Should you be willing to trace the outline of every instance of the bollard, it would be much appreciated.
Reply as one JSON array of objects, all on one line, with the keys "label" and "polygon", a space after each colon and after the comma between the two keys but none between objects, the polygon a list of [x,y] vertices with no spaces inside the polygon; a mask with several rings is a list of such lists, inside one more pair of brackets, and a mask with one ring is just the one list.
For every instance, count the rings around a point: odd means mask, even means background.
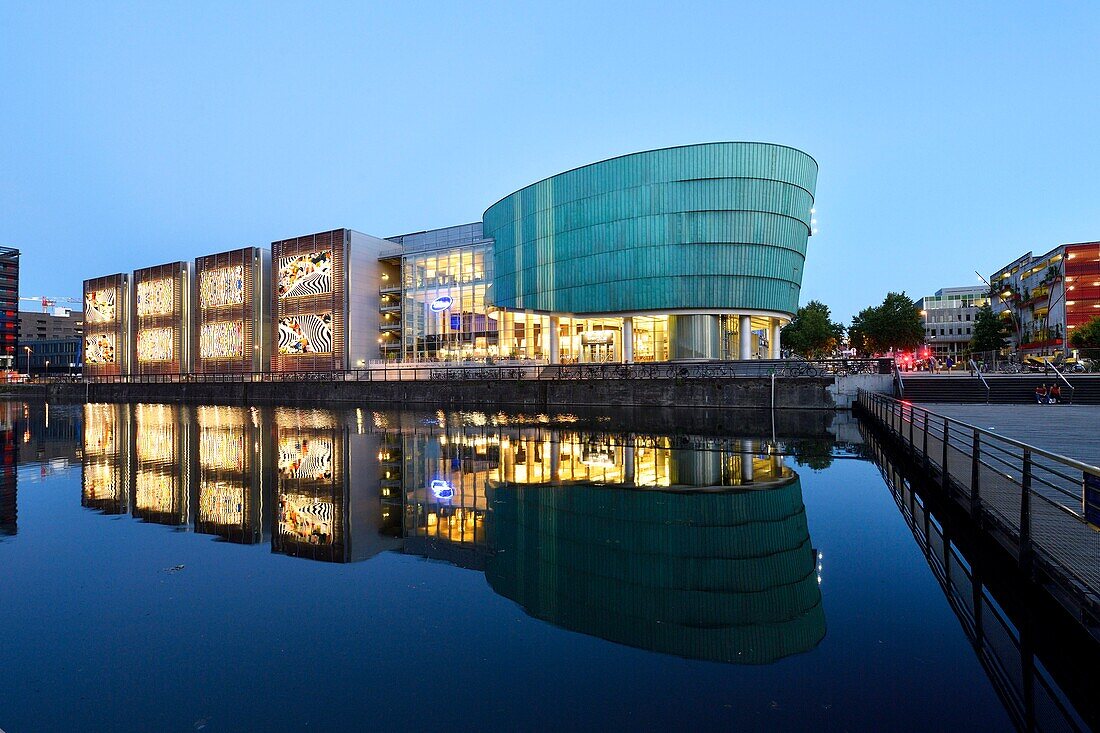
[{"label": "bollard", "polygon": [[1032,462],[1030,449],[1024,449],[1021,485],[1020,513],[1019,548],[1019,562],[1021,569],[1030,574],[1032,562],[1030,500],[1032,476]]},{"label": "bollard", "polygon": [[941,486],[945,491],[949,488],[948,467],[948,450],[949,428],[948,418],[944,418],[943,424],[942,445],[941,472]]},{"label": "bollard", "polygon": [[972,438],[972,461],[971,484],[971,508],[970,513],[973,518],[978,519],[980,512],[980,433],[975,428]]}]

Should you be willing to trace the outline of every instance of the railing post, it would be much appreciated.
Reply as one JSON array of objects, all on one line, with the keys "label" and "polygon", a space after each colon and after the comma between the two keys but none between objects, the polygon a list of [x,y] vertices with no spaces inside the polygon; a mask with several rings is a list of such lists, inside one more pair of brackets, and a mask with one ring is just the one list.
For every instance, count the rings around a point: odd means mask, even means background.
[{"label": "railing post", "polygon": [[929,413],[924,410],[923,417],[923,447],[922,451],[924,468],[927,470],[929,463],[928,449],[929,419]]},{"label": "railing post", "polygon": [[1030,574],[1032,557],[1031,538],[1031,523],[1030,500],[1032,477],[1032,466],[1031,449],[1025,448],[1023,454],[1020,506],[1019,555],[1019,563],[1021,568]]},{"label": "railing post", "polygon": [[909,435],[908,444],[909,442],[910,455],[915,455],[914,436],[914,425],[915,419],[914,408],[911,403],[909,406]]},{"label": "railing post", "polygon": [[941,468],[941,486],[946,491],[949,487],[948,462],[949,420],[945,417],[943,423],[942,447]]},{"label": "railing post", "polygon": [[974,429],[972,439],[972,460],[971,485],[971,517],[976,519],[980,513],[980,435],[977,429]]}]

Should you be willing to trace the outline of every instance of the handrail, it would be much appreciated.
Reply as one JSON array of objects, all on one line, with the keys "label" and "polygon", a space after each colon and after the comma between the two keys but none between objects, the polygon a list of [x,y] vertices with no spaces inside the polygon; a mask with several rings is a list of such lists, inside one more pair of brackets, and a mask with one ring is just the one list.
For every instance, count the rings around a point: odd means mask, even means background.
[{"label": "handrail", "polygon": [[904,384],[901,372],[895,360],[892,366],[897,384],[898,388],[898,397],[904,397]]},{"label": "handrail", "polygon": [[985,388],[986,392],[986,404],[989,404],[991,391],[989,384],[982,373],[978,365],[974,359],[970,359],[969,363],[977,376]]},{"label": "handrail", "polygon": [[1047,366],[1054,371],[1054,372],[1066,385],[1070,390],[1070,402],[1072,402],[1075,389],[1074,387],[1068,380],[1057,368],[1054,364],[1048,362]]},{"label": "handrail", "polygon": [[877,393],[868,392],[860,388],[858,392],[875,398],[889,400],[904,405],[907,410],[918,410],[945,422],[965,429],[1021,449],[1026,449],[1034,455],[1039,455],[1100,477],[1100,466],[1085,463],[1060,454],[1054,453],[1043,449],[941,414],[932,411],[925,408]]}]

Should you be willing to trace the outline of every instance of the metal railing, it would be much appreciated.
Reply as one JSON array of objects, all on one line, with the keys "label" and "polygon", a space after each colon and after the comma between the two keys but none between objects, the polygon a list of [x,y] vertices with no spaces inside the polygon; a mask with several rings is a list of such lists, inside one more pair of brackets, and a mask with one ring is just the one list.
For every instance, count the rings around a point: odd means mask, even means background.
[{"label": "metal railing", "polygon": [[970,359],[969,364],[973,371],[984,387],[986,391],[986,404],[989,404],[991,392],[990,386],[981,371],[980,367],[974,359]]},{"label": "metal railing", "polygon": [[165,374],[89,376],[84,380],[91,383],[128,384],[180,383],[309,382],[436,381],[473,381],[657,379],[665,380],[742,378],[751,377],[815,378],[846,375],[890,373],[890,360],[873,359],[809,360],[756,360],[691,363],[660,362],[627,364],[605,363],[559,365],[535,364],[471,364],[431,362],[390,366],[374,365],[369,368],[344,371],[201,374]]},{"label": "metal railing", "polygon": [[1066,401],[1072,404],[1075,388],[1069,381],[1057,368],[1053,363],[1048,363],[1047,365],[1061,380],[1070,390],[1070,399]]},{"label": "metal railing", "polygon": [[885,428],[914,459],[988,532],[1019,561],[1020,568],[1037,580],[1049,580],[1058,591],[1054,595],[1095,626],[1100,626],[1100,532],[1085,520],[1083,500],[1086,476],[1100,481],[1100,468],[1017,441],[894,398],[860,390],[856,403],[861,411]]}]

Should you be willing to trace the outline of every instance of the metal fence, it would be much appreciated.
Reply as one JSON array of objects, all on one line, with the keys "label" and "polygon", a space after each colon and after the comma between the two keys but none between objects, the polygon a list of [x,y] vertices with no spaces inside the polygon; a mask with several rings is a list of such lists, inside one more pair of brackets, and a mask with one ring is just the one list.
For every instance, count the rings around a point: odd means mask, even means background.
[{"label": "metal fence", "polygon": [[894,398],[860,390],[856,402],[861,411],[884,427],[948,494],[967,510],[973,519],[1017,559],[1022,570],[1045,585],[1095,631],[1100,625],[1100,532],[1086,520],[1084,504],[1085,481],[1100,481],[1100,468],[999,435]]},{"label": "metal fence", "polygon": [[809,378],[858,374],[891,374],[892,361],[888,359],[839,359],[835,360],[757,360],[687,363],[666,362],[625,364],[610,363],[556,365],[523,363],[509,364],[492,364],[428,363],[385,365],[349,371],[315,372],[147,375],[103,376],[84,378],[91,383],[149,384],[158,383],[328,382],[417,381],[438,380],[461,381],[575,380],[646,379],[710,379],[760,377]]}]

